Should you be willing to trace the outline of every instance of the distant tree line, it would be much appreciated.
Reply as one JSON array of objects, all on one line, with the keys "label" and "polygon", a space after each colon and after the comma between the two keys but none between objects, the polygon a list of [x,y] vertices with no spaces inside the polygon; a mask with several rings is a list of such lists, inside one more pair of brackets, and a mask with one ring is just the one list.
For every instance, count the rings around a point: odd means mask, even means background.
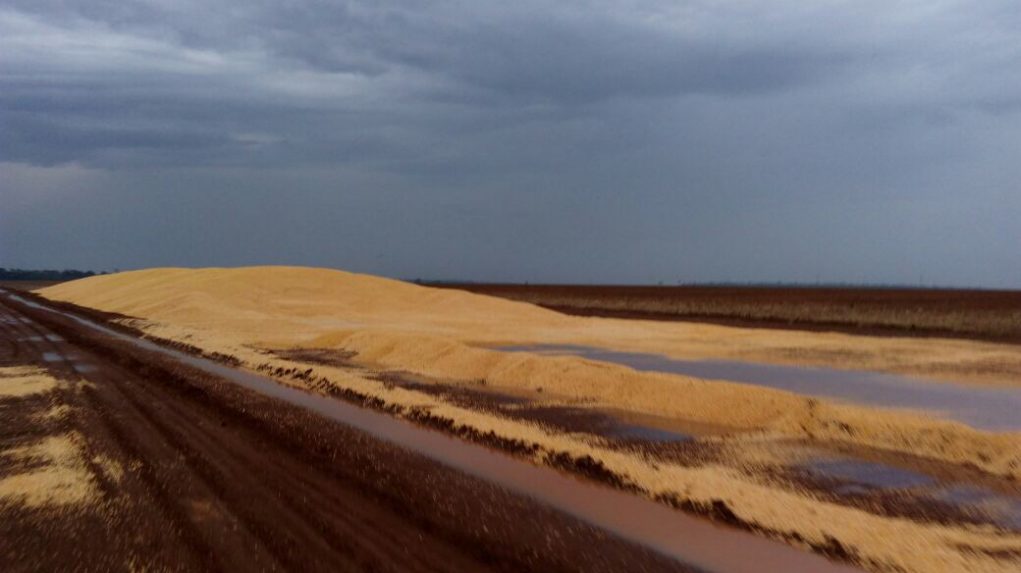
[{"label": "distant tree line", "polygon": [[0,280],[50,281],[68,281],[93,276],[97,274],[96,272],[71,269],[59,270],[44,270],[10,269],[0,267]]}]

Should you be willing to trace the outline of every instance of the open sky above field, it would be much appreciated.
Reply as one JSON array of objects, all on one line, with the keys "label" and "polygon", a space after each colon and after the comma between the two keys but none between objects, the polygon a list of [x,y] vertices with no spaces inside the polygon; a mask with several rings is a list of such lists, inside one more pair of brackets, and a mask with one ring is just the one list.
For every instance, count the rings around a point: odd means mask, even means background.
[{"label": "open sky above field", "polygon": [[0,0],[0,267],[119,268],[280,263],[328,266],[408,278],[581,282],[838,281],[1021,288],[1021,6],[1014,0],[800,1],[451,2],[369,1],[244,2]]}]

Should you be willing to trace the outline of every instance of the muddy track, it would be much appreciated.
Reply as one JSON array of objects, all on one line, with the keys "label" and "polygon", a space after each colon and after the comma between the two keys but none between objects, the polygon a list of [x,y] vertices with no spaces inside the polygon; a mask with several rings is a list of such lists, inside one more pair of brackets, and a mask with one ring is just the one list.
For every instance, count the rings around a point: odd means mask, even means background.
[{"label": "muddy track", "polygon": [[[0,399],[0,441],[5,449],[35,442],[42,432],[77,435],[98,498],[89,504],[67,507],[28,507],[0,499],[0,571],[155,569],[159,570],[446,571],[664,571],[689,570],[681,565],[539,504],[302,409],[260,395],[82,327],[67,319],[25,308],[0,299],[0,366],[37,365],[61,380],[58,388],[43,395]],[[62,406],[65,416],[40,426],[40,415]],[[0,463],[0,479],[15,469]]]}]

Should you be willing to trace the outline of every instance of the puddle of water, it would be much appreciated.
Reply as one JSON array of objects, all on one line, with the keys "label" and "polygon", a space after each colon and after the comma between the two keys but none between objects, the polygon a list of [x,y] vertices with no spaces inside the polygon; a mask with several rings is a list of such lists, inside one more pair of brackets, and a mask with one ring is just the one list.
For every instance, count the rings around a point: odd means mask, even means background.
[{"label": "puddle of water", "polygon": [[1012,529],[1021,529],[1021,498],[1004,495],[986,488],[968,485],[956,485],[938,489],[930,495],[936,499],[961,505],[978,510],[992,517],[997,524]]},{"label": "puddle of water", "polygon": [[852,488],[847,493],[857,493],[859,489],[876,488],[903,489],[928,486],[935,484],[936,480],[928,475],[898,468],[884,464],[851,459],[827,459],[812,462],[803,466],[811,472],[828,477],[851,482],[860,488]]},{"label": "puddle of water", "polygon": [[[439,397],[446,401],[471,408],[491,409],[513,418],[522,419],[548,424],[566,432],[576,432],[589,433],[620,440],[642,440],[654,442],[674,442],[694,439],[691,434],[675,429],[676,421],[668,419],[654,420],[654,416],[639,416],[627,411],[608,409],[588,409],[565,405],[551,405],[539,401],[541,394],[529,393],[522,395],[520,389],[501,387],[486,386],[469,387],[432,382],[409,373],[383,373],[379,378],[385,384],[389,384]],[[665,426],[664,422],[673,423]]]},{"label": "puddle of water", "polygon": [[88,373],[93,372],[99,369],[95,366],[84,363],[75,363],[71,366],[73,366],[74,370],[80,373]]},{"label": "puddle of water", "polygon": [[150,341],[133,337],[80,317],[55,310],[9,293],[9,298],[27,306],[62,315],[88,327],[145,349],[161,353],[265,395],[299,406],[416,452],[434,460],[532,498],[630,540],[687,563],[713,571],[754,572],[766,570],[798,572],[858,571],[852,567],[832,563],[822,557],[744,532],[726,528],[684,514],[655,502],[529,464],[500,453],[379,413],[326,397],[282,385],[271,379],[157,345]]},{"label": "puddle of water", "polygon": [[676,442],[693,440],[693,436],[677,432],[647,426],[635,425],[621,424],[610,429],[609,434],[616,438],[625,439],[642,440],[654,442]]},{"label": "puddle of water", "polygon": [[653,415],[616,408],[608,408],[603,410],[620,423],[649,429],[658,434],[661,439],[670,437],[669,441],[682,441],[693,440],[700,437],[730,434],[740,430],[726,426],[676,418]]},{"label": "puddle of water", "polygon": [[43,360],[47,362],[57,362],[65,360],[63,356],[58,353],[54,352],[43,352]]},{"label": "puddle of water", "polygon": [[942,485],[932,476],[883,464],[853,459],[840,458],[819,460],[805,464],[799,467],[818,475],[850,482],[832,489],[838,495],[866,495],[879,489],[915,489],[916,494],[938,501],[952,504],[963,510],[983,515],[993,523],[1009,529],[1021,530],[1021,497],[1002,494],[985,487],[967,484]]},{"label": "puddle of water", "polygon": [[532,421],[551,426],[565,432],[571,433],[580,432],[617,440],[642,440],[652,442],[669,442],[686,441],[692,439],[690,435],[649,425],[623,420],[606,411],[562,405],[539,405],[519,408],[516,412],[518,418]]},{"label": "puddle of water", "polygon": [[535,352],[551,355],[574,355],[589,359],[626,365],[637,370],[673,373],[711,380],[725,380],[769,387],[807,395],[832,398],[882,407],[895,407],[925,410],[982,429],[998,431],[1021,430],[1021,390],[1009,388],[992,388],[941,382],[930,382],[908,377],[874,372],[786,366],[746,362],[710,360],[680,360],[654,354],[610,351],[592,347],[569,345],[498,346],[497,350],[516,352]]},{"label": "puddle of water", "polygon": [[46,335],[45,336],[46,340],[53,342],[59,342],[64,340],[63,338],[58,335],[52,334],[48,334]]}]

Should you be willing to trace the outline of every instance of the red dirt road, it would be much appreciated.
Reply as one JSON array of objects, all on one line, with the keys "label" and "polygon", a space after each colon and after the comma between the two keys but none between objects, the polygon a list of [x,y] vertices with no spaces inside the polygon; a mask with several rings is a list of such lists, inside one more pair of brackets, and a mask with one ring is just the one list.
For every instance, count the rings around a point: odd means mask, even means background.
[{"label": "red dirt road", "polygon": [[47,370],[60,381],[56,390],[16,397],[0,396],[0,480],[37,469],[38,462],[25,462],[5,453],[52,436],[75,436],[93,495],[87,504],[30,506],[0,496],[0,571],[78,570],[311,571],[683,571],[692,569],[534,502],[307,411],[249,391],[169,359],[104,336],[67,320],[0,299],[0,367],[34,365]]}]

